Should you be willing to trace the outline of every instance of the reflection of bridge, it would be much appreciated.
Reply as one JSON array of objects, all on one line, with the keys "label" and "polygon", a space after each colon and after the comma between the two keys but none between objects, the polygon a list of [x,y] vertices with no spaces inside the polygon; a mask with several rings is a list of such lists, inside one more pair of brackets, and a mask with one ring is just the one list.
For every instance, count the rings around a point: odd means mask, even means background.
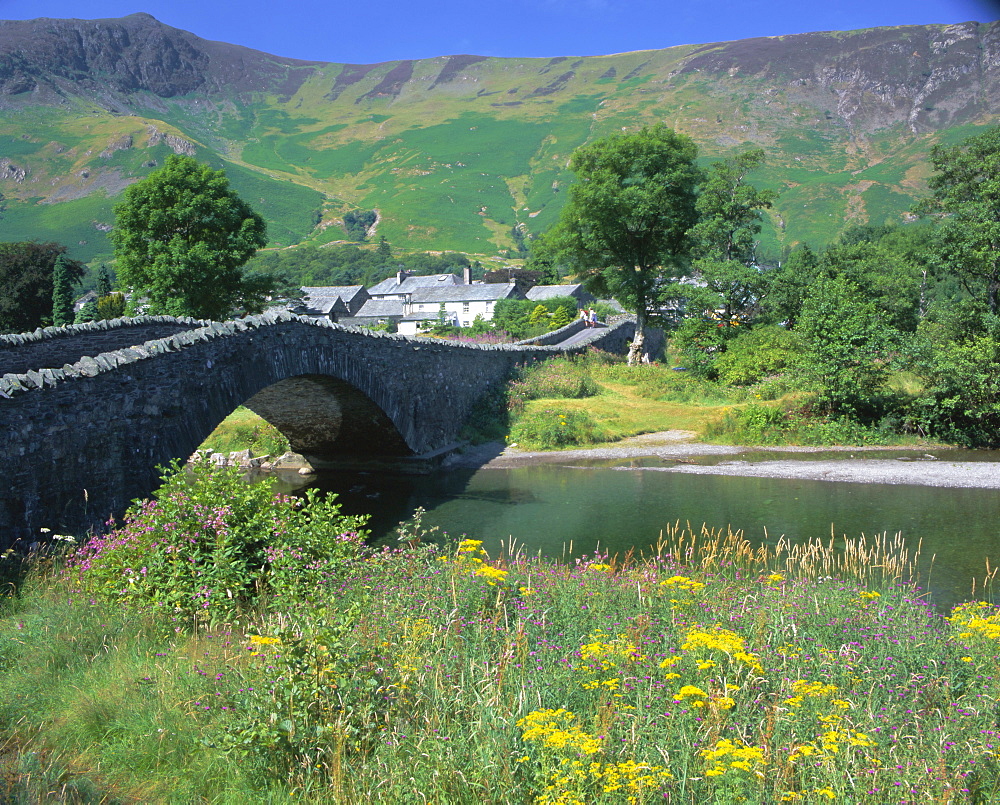
[{"label": "reflection of bridge", "polygon": [[626,319],[573,346],[475,346],[358,331],[288,314],[266,315],[219,324],[152,316],[45,330],[18,336],[0,336],[0,549],[38,533],[39,527],[80,530],[122,513],[130,500],[150,494],[159,480],[156,466],[187,457],[236,406],[245,402],[287,435],[294,451],[318,458],[421,455],[452,446],[475,403],[520,364],[592,345],[620,353],[632,336],[634,323]]}]

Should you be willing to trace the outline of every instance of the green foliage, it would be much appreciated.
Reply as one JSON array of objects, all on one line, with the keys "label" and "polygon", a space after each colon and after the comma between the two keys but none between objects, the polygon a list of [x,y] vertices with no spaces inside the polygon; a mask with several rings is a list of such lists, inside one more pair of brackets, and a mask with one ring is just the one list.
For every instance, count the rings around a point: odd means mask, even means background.
[{"label": "green foliage", "polygon": [[630,361],[638,360],[649,310],[657,298],[665,270],[680,269],[690,249],[688,231],[696,220],[695,191],[702,174],[695,164],[697,148],[691,139],[659,124],[635,133],[618,133],[576,149],[569,165],[576,178],[551,240],[554,253],[580,270],[597,296],[611,296],[637,313],[637,328]]},{"label": "green foliage", "polygon": [[573,317],[565,307],[559,307],[553,314],[552,312],[549,322],[549,326],[554,330],[555,330],[568,325],[572,323]]},{"label": "green foliage", "polygon": [[973,304],[937,310],[921,324],[917,335],[914,371],[924,380],[925,388],[912,405],[910,426],[920,432],[973,447],[1000,447],[1000,318]]},{"label": "green foliage", "polygon": [[[368,232],[371,227],[377,221],[377,213],[374,209],[365,211],[350,211],[344,214],[343,218],[345,231],[349,240],[363,242],[367,240]],[[378,255],[384,259],[387,256],[384,250]]]},{"label": "green foliage", "polygon": [[389,258],[383,249],[363,249],[353,245],[325,247],[321,248],[313,245],[301,245],[294,248],[260,252],[247,263],[247,273],[267,275],[287,286],[373,285],[395,274],[402,269],[419,276],[460,272],[471,263],[465,255],[448,252],[440,254],[420,253]]},{"label": "green foliage", "polygon": [[714,360],[713,367],[721,383],[738,386],[747,386],[755,384],[768,377],[778,375],[794,364],[799,351],[799,340],[796,334],[780,327],[771,325],[746,329],[726,344],[726,350]]},{"label": "green foliage", "polygon": [[98,297],[110,295],[113,289],[113,282],[111,273],[106,264],[102,263],[99,268],[97,274],[97,278],[95,290]]},{"label": "green foliage", "polygon": [[854,285],[862,296],[873,303],[886,324],[901,332],[912,332],[916,327],[920,312],[922,290],[926,288],[925,273],[927,256],[920,258],[901,249],[900,244],[889,239],[890,230],[877,239],[834,245],[826,250],[821,258],[820,272],[828,276],[844,277]]},{"label": "green foliage", "polygon": [[691,317],[684,320],[673,334],[672,341],[680,356],[680,360],[684,369],[699,378],[713,380],[717,378],[716,360],[726,351],[728,342],[736,338],[740,331],[738,327],[729,321],[708,317]]},{"label": "green foliage", "polygon": [[492,321],[494,328],[509,333],[514,339],[525,339],[546,333],[572,322],[577,313],[577,301],[571,297],[555,297],[539,301],[524,299],[499,299],[495,306]]},{"label": "green foliage", "polygon": [[70,286],[78,282],[84,276],[84,266],[77,261],[66,258],[66,247],[53,242],[46,243],[28,242],[0,242],[0,332],[27,332],[52,323],[54,292],[54,275],[57,262],[62,259],[64,275]]},{"label": "green foliage", "polygon": [[74,317],[73,279],[71,270],[64,255],[60,254],[56,259],[53,270],[52,313],[52,322],[54,326],[65,326],[73,323]]},{"label": "green foliage", "polygon": [[257,662],[241,670],[239,691],[229,699],[235,716],[222,724],[218,741],[227,752],[246,764],[263,781],[284,782],[332,763],[348,748],[353,755],[370,748],[379,735],[382,712],[397,693],[383,682],[384,671],[376,668],[379,655],[359,647],[353,635],[367,607],[357,600],[345,608],[315,607],[301,625],[279,629],[268,635],[252,635],[249,639]]},{"label": "green foliage", "polygon": [[941,217],[936,244],[936,253],[939,261],[959,278],[970,294],[984,300],[992,314],[1000,313],[1000,127],[994,127],[953,147],[937,146],[932,150],[931,160],[937,172],[929,181],[934,196],[918,207],[921,211]]},{"label": "green foliage", "polygon": [[219,468],[203,462],[183,471],[175,464],[163,474],[163,484],[150,499],[135,503],[126,513],[123,524],[108,534],[94,535],[71,560],[71,573],[87,593],[111,602],[157,613],[182,628],[196,622],[218,623],[236,618],[264,601],[292,601],[315,592],[316,583],[356,556],[363,542],[363,518],[342,516],[332,497],[320,500],[311,492],[305,501],[274,496],[268,484],[247,484],[239,468]]},{"label": "green foliage", "polygon": [[250,450],[252,456],[278,456],[290,450],[287,438],[275,427],[243,406],[239,407],[216,427],[199,448],[225,454],[237,451]]},{"label": "green foliage", "polygon": [[828,417],[807,406],[788,409],[751,403],[729,409],[717,420],[709,423],[703,434],[703,438],[726,443],[748,445],[880,445],[887,443],[887,434],[880,429],[866,426],[849,417]]},{"label": "green foliage", "polygon": [[118,280],[137,300],[146,298],[149,312],[224,320],[240,305],[254,313],[262,309],[268,288],[248,286],[240,267],[267,242],[265,221],[231,190],[224,171],[215,171],[190,157],[171,155],[163,167],[127,189],[115,207],[116,225],[110,237],[115,245]]},{"label": "green foliage", "polygon": [[857,287],[844,277],[822,279],[813,285],[803,307],[796,331],[801,339],[802,348],[797,365],[805,384],[819,393],[818,402],[828,413],[863,415],[879,391],[887,375],[886,355],[890,342],[890,332],[884,322],[884,316],[869,299],[864,298]]},{"label": "green foliage", "polygon": [[545,306],[541,304],[537,304],[528,316],[528,324],[535,327],[549,320],[549,313]]},{"label": "green foliage", "polygon": [[76,314],[75,323],[83,323],[98,320],[98,316],[97,299],[91,298],[84,303]]},{"label": "green foliage", "polygon": [[786,413],[778,407],[750,404],[743,407],[728,410],[720,420],[711,424],[705,434],[706,438],[725,440],[738,444],[768,445],[783,442],[786,432]]},{"label": "green foliage", "polygon": [[119,292],[113,292],[107,295],[99,297],[96,302],[96,320],[108,320],[118,318],[125,315],[127,305],[125,296]]},{"label": "green foliage", "polygon": [[530,410],[517,416],[511,427],[508,441],[524,449],[547,450],[566,448],[597,443],[603,441],[605,437],[603,432],[586,412],[571,409],[565,410],[543,409],[541,410]]},{"label": "green foliage", "polygon": [[732,158],[713,163],[706,180],[700,188],[696,204],[698,221],[691,231],[696,259],[693,265],[694,272],[717,297],[712,309],[721,308],[726,321],[736,317],[745,322],[753,319],[768,291],[770,274],[757,267],[757,238],[761,229],[762,211],[771,207],[778,194],[773,191],[756,189],[746,181],[747,175],[760,167],[764,161],[763,149],[752,149]]},{"label": "green foliage", "polygon": [[774,271],[768,295],[764,301],[761,320],[773,324],[784,324],[791,329],[795,326],[810,288],[818,275],[820,259],[806,243],[791,251],[787,258]]}]

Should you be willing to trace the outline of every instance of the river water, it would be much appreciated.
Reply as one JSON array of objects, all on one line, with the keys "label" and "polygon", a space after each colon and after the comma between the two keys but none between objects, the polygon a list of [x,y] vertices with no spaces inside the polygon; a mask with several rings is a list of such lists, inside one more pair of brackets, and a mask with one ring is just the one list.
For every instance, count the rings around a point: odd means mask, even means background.
[{"label": "river water", "polygon": [[[527,551],[560,558],[598,553],[649,553],[664,526],[676,523],[740,530],[752,542],[776,543],[782,535],[792,540],[901,533],[911,552],[921,543],[921,583],[937,606],[946,607],[971,597],[973,578],[982,580],[989,566],[1000,566],[1000,490],[713,475],[668,473],[662,460],[634,458],[496,469],[458,470],[414,477],[367,474],[330,473],[311,479],[310,485],[338,494],[345,512],[372,514],[371,529],[375,538],[390,538],[396,526],[419,506],[425,508],[424,526],[435,526],[455,539],[465,535],[480,540],[493,557],[511,544]],[[997,453],[964,454],[961,460],[1000,461]],[[803,461],[830,458],[824,454],[813,454]],[[701,457],[699,463],[719,461],[718,457]],[[751,453],[740,458],[756,460]]]}]

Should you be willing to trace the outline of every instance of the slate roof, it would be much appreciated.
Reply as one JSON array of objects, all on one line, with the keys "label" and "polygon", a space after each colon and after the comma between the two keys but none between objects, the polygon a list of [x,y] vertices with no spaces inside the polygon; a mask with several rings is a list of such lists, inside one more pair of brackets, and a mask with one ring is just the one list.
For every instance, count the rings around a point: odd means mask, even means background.
[{"label": "slate roof", "polygon": [[462,284],[461,279],[453,274],[440,274],[436,275],[416,276],[408,277],[400,284],[397,277],[393,276],[379,283],[367,291],[372,296],[377,296],[393,294],[409,294],[420,288],[453,286]]},{"label": "slate roof", "polygon": [[305,315],[320,316],[328,316],[332,313],[339,315],[348,315],[357,310],[368,297],[367,292],[362,284],[351,286],[303,286],[302,290],[305,295],[304,299],[296,305],[292,309]]},{"label": "slate roof", "polygon": [[350,286],[303,286],[301,290],[308,298],[331,297],[338,297],[347,301],[353,298],[364,290],[364,286],[359,284]]},{"label": "slate roof", "polygon": [[593,296],[586,291],[580,283],[575,284],[541,286],[535,286],[527,291],[526,297],[531,300],[538,301],[551,299],[557,297],[572,297],[582,299],[593,299]]},{"label": "slate roof", "polygon": [[353,318],[357,319],[366,318],[401,318],[404,314],[404,304],[402,300],[393,300],[369,299],[364,304],[355,314]]},{"label": "slate roof", "polygon": [[459,285],[448,287],[430,287],[417,289],[411,294],[410,302],[414,304],[420,303],[482,301],[494,301],[518,295],[516,283],[482,283],[469,285]]}]

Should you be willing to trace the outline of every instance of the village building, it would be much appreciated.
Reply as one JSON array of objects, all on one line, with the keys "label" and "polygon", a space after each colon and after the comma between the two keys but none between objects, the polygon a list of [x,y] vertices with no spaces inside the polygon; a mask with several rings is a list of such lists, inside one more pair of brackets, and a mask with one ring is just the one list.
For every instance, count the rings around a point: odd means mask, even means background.
[{"label": "village building", "polygon": [[393,299],[404,302],[408,301],[411,294],[420,288],[438,288],[472,284],[470,268],[465,270],[463,279],[452,273],[442,274],[417,276],[409,274],[405,271],[400,271],[394,276],[382,281],[368,290],[368,294],[372,299],[385,300]]},{"label": "village building", "polygon": [[450,287],[431,287],[414,290],[406,304],[404,314],[397,324],[398,332],[408,335],[416,335],[438,323],[443,316],[445,323],[460,327],[470,327],[478,316],[486,322],[493,318],[496,303],[502,299],[520,299],[525,298],[515,283],[479,283],[470,285],[458,285]]},{"label": "village building", "polygon": [[[471,282],[471,270],[465,269],[463,278],[453,274],[414,276],[402,271],[368,289],[358,286],[304,287],[305,300],[293,311],[305,315],[327,318],[345,326],[390,327],[405,335],[416,335],[429,329],[440,322],[456,327],[470,327],[478,317],[485,321],[492,320],[497,302],[503,299],[524,299],[525,295],[516,282],[498,283]],[[556,286],[564,290],[559,295],[573,295],[565,291],[581,286]]]},{"label": "village building", "polygon": [[295,313],[320,318],[326,318],[334,322],[340,321],[344,318],[354,316],[369,298],[369,294],[362,284],[351,286],[305,286],[301,288],[305,298],[290,308]]},{"label": "village building", "polygon": [[526,294],[526,298],[533,301],[544,301],[559,297],[570,297],[576,300],[578,307],[585,306],[597,301],[595,297],[586,290],[583,285],[579,284],[551,285],[540,285],[530,288]]}]

